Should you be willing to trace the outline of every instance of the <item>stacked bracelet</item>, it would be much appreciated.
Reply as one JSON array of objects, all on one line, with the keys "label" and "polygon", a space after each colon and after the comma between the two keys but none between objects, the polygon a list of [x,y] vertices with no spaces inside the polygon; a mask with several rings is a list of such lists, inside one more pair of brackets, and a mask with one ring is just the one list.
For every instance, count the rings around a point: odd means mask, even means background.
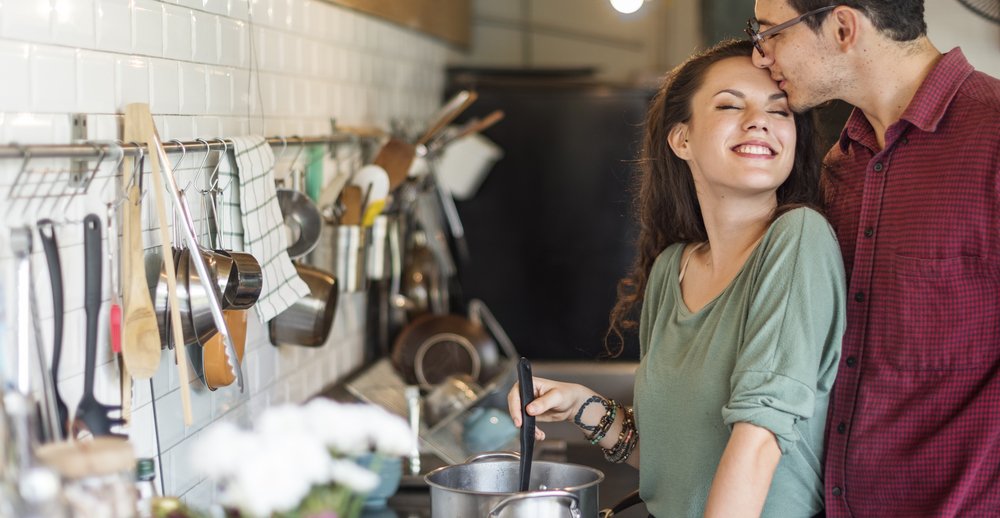
[{"label": "stacked bracelet", "polygon": [[618,405],[614,400],[604,399],[602,402],[605,407],[606,411],[592,433],[588,438],[591,444],[598,444],[607,434],[614,422],[617,416],[617,411]]},{"label": "stacked bracelet", "polygon": [[638,443],[638,431],[635,423],[633,410],[630,408],[624,408],[622,428],[619,434],[617,442],[610,448],[602,448],[606,460],[613,463],[622,463],[627,460]]}]

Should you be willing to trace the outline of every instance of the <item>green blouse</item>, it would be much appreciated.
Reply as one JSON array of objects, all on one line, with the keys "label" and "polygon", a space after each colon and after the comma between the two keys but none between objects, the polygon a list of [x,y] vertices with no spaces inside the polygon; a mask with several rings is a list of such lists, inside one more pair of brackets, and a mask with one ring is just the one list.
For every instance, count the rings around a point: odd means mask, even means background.
[{"label": "green blouse", "polygon": [[774,222],[728,287],[696,313],[689,312],[682,298],[678,278],[684,244],[674,244],[663,251],[654,263],[646,289],[640,324],[641,361],[635,376],[635,409],[640,438],[640,493],[652,515],[662,518],[702,516],[711,484],[734,423],[747,422],[774,432],[782,453],[762,515],[786,518],[811,517],[823,509],[822,456],[824,429],[831,387],[837,370],[845,321],[845,275],[839,248],[831,227],[819,213],[802,207],[783,214]]}]

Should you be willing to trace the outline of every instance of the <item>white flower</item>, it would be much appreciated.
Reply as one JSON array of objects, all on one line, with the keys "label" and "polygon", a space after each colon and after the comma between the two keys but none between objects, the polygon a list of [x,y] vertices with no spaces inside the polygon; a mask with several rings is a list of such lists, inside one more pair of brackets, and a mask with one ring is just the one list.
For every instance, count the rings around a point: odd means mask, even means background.
[{"label": "white flower", "polygon": [[331,479],[329,464],[329,453],[322,444],[307,434],[291,433],[284,436],[259,434],[253,451],[243,460],[242,467],[227,487],[226,503],[246,510],[256,516],[266,516],[274,512],[286,512],[294,509],[307,494],[313,485],[328,483]]},{"label": "white flower", "polygon": [[354,457],[370,452],[372,448],[385,455],[400,455],[410,451],[413,439],[406,421],[378,406],[340,403],[318,397],[303,406],[281,405],[266,409],[257,420],[254,431],[244,431],[229,423],[220,422],[201,433],[193,449],[192,463],[195,469],[217,483],[221,490],[219,503],[236,508],[251,516],[265,517],[277,512],[288,512],[297,508],[313,487],[334,484],[357,493],[367,493],[376,487],[379,481],[378,475],[341,456]]},{"label": "white flower", "polygon": [[354,456],[368,452],[371,446],[370,429],[374,424],[366,420],[366,416],[368,405],[355,404],[319,403],[315,400],[307,404],[307,414],[310,428],[323,442],[326,446],[345,455]]},{"label": "white flower", "polygon": [[251,434],[243,431],[233,424],[228,422],[217,422],[201,433],[197,441],[192,448],[192,453],[190,461],[195,470],[212,479],[223,479],[234,475],[239,472],[244,458],[252,449],[253,438]]},{"label": "white flower", "polygon": [[391,456],[399,456],[409,453],[413,446],[413,438],[411,430],[407,422],[400,417],[376,406],[368,407],[371,437],[371,441],[376,451]]},{"label": "white flower", "polygon": [[256,431],[266,435],[272,434],[299,433],[309,433],[310,425],[307,418],[307,414],[302,407],[296,405],[284,404],[265,409],[259,417],[254,426]]},{"label": "white flower", "polygon": [[331,481],[338,483],[358,493],[367,493],[371,491],[378,485],[379,481],[378,475],[371,471],[358,465],[352,461],[333,459],[330,464]]}]

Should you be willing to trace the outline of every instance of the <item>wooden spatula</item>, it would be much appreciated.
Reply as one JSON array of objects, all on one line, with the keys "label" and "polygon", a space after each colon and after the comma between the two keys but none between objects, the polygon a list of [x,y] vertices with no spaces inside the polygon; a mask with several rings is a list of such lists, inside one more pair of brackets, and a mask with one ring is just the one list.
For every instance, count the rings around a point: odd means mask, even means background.
[{"label": "wooden spatula", "polygon": [[478,98],[478,94],[474,91],[463,90],[454,95],[433,117],[424,134],[416,143],[417,146],[424,145],[428,143],[442,131],[451,122],[460,114],[466,110]]},{"label": "wooden spatula", "polygon": [[401,184],[406,180],[411,166],[416,154],[416,146],[397,138],[391,138],[380,150],[373,161],[373,164],[380,166],[386,171],[389,178],[390,190],[394,190],[397,186]]},{"label": "wooden spatula", "polygon": [[343,225],[360,225],[362,218],[362,193],[360,187],[353,185],[345,186],[341,193],[341,201],[344,206],[344,212],[341,221]]}]

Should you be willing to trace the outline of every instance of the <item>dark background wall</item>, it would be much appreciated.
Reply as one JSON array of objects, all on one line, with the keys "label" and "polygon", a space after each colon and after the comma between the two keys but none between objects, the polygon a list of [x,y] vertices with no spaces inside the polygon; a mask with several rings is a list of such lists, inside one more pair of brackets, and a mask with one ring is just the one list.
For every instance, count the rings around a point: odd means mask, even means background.
[{"label": "dark background wall", "polygon": [[[478,79],[474,85],[480,97],[467,116],[482,116],[498,108],[506,112],[504,121],[487,131],[487,136],[502,148],[506,155],[496,164],[474,198],[458,204],[472,259],[463,269],[460,277],[465,298],[484,299],[521,352],[533,358],[596,358],[604,353],[603,343],[617,283],[631,265],[634,230],[630,215],[629,186],[641,131],[641,124],[651,92],[643,89],[621,88],[536,77],[495,81]],[[637,346],[631,341],[623,358],[637,358]]]}]

